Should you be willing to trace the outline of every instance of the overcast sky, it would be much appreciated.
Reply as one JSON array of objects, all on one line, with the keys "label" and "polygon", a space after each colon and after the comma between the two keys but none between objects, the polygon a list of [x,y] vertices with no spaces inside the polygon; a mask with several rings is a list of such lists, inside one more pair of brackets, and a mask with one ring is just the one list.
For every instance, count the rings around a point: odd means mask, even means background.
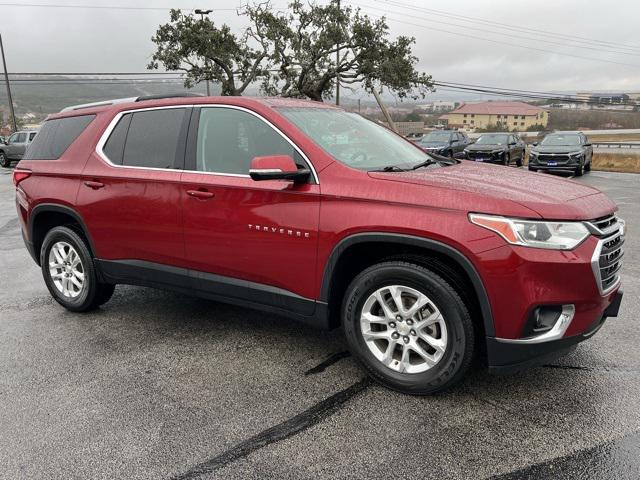
[{"label": "overcast sky", "polygon": [[[407,5],[414,5],[414,9],[392,6],[384,0],[343,0],[343,5],[368,6],[362,9],[373,15],[387,15],[392,35],[410,35],[416,38],[415,52],[421,68],[438,80],[509,88],[539,90],[640,90],[640,2],[636,0],[607,1],[547,0],[530,1],[488,0],[389,0]],[[168,21],[168,8],[177,7],[189,11],[195,8],[213,8],[215,19],[239,30],[243,25],[243,19],[237,17],[234,9],[239,6],[239,0],[160,0],[138,1],[112,0],[0,0],[0,31],[3,37],[10,72],[113,71],[144,71],[154,47],[150,39],[159,24]],[[135,10],[28,7],[7,6],[7,3],[143,7],[160,9]],[[566,38],[554,37],[542,31],[590,39],[579,48]],[[504,25],[466,22],[458,17],[443,16],[441,12],[496,22]],[[287,0],[273,0],[275,6],[284,6]],[[540,32],[520,30],[527,28]]]}]

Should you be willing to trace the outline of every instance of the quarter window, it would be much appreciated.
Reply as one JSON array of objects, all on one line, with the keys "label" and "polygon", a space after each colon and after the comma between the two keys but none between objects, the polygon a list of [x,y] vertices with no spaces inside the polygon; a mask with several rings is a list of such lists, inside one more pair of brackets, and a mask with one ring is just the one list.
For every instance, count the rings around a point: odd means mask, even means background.
[{"label": "quarter window", "polygon": [[29,146],[23,158],[26,160],[55,160],[59,158],[79,136],[94,119],[96,115],[80,115],[82,116],[65,117],[46,121]]},{"label": "quarter window", "polygon": [[206,172],[248,175],[251,161],[254,157],[274,155],[290,155],[297,164],[304,164],[292,145],[269,125],[258,117],[242,110],[220,107],[201,109],[198,127],[196,154],[196,170]]}]

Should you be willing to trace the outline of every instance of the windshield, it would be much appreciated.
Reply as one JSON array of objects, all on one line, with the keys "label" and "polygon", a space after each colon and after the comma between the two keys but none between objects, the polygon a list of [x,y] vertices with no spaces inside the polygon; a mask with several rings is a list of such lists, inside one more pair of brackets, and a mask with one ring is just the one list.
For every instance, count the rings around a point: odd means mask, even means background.
[{"label": "windshield", "polygon": [[366,170],[375,170],[390,166],[410,167],[431,159],[431,157],[408,141],[384,127],[364,118],[358,114],[327,108],[281,108],[279,111],[322,148],[340,162],[357,169]]},{"label": "windshield", "polygon": [[477,139],[476,144],[483,145],[503,145],[507,144],[508,140],[508,134],[486,134],[482,135]]},{"label": "windshield", "polygon": [[581,144],[579,135],[573,134],[564,135],[556,134],[546,136],[542,141],[540,145],[547,146],[577,146]]},{"label": "windshield", "polygon": [[441,143],[448,143],[450,139],[451,135],[449,132],[431,132],[421,138],[420,143],[436,142]]}]

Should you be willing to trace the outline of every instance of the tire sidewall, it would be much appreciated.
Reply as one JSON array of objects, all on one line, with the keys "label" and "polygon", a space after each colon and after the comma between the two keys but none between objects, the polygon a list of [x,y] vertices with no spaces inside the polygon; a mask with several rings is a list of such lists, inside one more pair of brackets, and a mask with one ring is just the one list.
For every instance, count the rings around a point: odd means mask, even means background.
[{"label": "tire sidewall", "polygon": [[0,152],[0,166],[7,168],[10,166],[10,161],[7,156],[5,152],[1,151]]},{"label": "tire sidewall", "polygon": [[[374,377],[393,388],[409,393],[426,393],[443,388],[454,379],[464,363],[467,344],[467,334],[465,334],[463,317],[467,312],[459,310],[461,300],[450,293],[442,285],[443,280],[424,269],[417,269],[406,266],[381,266],[370,271],[366,271],[356,278],[346,293],[343,308],[343,328],[348,343],[357,358]],[[360,321],[360,314],[365,301],[375,290],[387,285],[402,285],[416,289],[429,297],[440,311],[446,325],[448,337],[446,351],[437,364],[424,372],[413,374],[399,373],[383,365],[371,352],[367,346],[361,332]]]},{"label": "tire sidewall", "polygon": [[[65,227],[56,227],[47,233],[41,247],[40,260],[41,267],[46,286],[56,301],[66,308],[72,311],[83,311],[93,304],[97,291],[97,280],[95,270],[90,252],[83,240],[78,234],[69,228]],[[53,245],[59,241],[63,241],[72,245],[80,257],[85,275],[85,286],[81,294],[74,298],[68,298],[63,296],[58,290],[53,282],[49,270],[49,254]]]}]

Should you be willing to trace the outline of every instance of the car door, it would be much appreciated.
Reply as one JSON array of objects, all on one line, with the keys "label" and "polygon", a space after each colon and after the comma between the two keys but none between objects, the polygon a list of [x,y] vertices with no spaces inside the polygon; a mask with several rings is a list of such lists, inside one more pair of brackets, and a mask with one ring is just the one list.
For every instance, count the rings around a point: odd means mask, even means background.
[{"label": "car door", "polygon": [[8,158],[13,160],[17,159],[21,159],[23,155],[26,148],[27,138],[27,132],[17,132],[12,135],[9,140],[9,144],[6,150],[7,156]]},{"label": "car door", "polygon": [[273,125],[254,112],[238,107],[213,105],[195,109],[190,129],[185,172],[182,177],[181,201],[183,208],[186,255],[196,288],[204,292],[292,310],[305,315],[311,314],[316,305],[311,300],[316,287],[313,274],[317,253],[320,189],[315,174],[305,183],[297,184],[282,180],[253,181],[249,175],[250,162],[255,156],[290,155],[299,166],[314,169],[301,151]]},{"label": "car door", "polygon": [[[191,107],[164,107],[124,112],[116,116],[98,143],[83,171],[77,199],[77,207],[92,237],[98,257],[105,261],[105,269],[133,269],[137,267],[151,271],[167,273],[171,271],[168,266],[184,268],[184,248],[180,202],[180,178],[183,165],[187,131]],[[188,282],[188,276],[185,268],[182,279]],[[131,271],[127,273],[134,276],[145,273]]]}]

